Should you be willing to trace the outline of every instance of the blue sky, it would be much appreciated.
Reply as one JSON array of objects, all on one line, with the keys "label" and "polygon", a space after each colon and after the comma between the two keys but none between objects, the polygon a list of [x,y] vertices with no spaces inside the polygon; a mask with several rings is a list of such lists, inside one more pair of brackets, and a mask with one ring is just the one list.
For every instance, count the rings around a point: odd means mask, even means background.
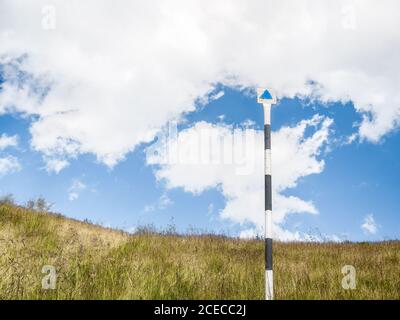
[{"label": "blue sky", "polygon": [[[220,218],[218,213],[227,203],[218,188],[211,188],[198,195],[183,191],[182,188],[166,189],[164,181],[157,181],[154,174],[154,167],[146,164],[145,148],[148,144],[143,144],[112,169],[98,162],[93,155],[82,155],[73,160],[70,166],[58,173],[47,173],[40,153],[31,150],[29,129],[32,120],[15,113],[1,116],[0,121],[1,134],[19,137],[19,147],[3,149],[2,155],[12,155],[19,159],[21,170],[0,177],[0,189],[2,194],[13,193],[19,203],[23,203],[34,197],[43,196],[54,205],[54,210],[78,219],[88,219],[105,225],[133,231],[135,226],[151,224],[164,229],[172,223],[183,233],[192,227],[198,230],[220,232],[237,235],[240,229],[238,224]],[[286,229],[316,235],[336,235],[342,239],[355,240],[374,240],[398,238],[400,229],[399,206],[397,199],[400,189],[399,133],[395,131],[378,144],[356,141],[343,145],[345,138],[358,131],[353,125],[361,121],[351,104],[344,105],[337,103],[328,106],[317,102],[303,101],[299,99],[282,99],[272,112],[272,127],[274,131],[284,126],[294,126],[301,120],[310,118],[316,114],[325,115],[335,119],[328,150],[319,156],[325,160],[325,169],[320,173],[301,178],[297,186],[285,192],[286,195],[293,195],[313,201],[320,214],[315,215],[301,214],[288,216],[283,225]],[[200,121],[217,124],[222,121],[227,124],[239,125],[246,120],[255,121],[254,127],[261,131],[263,121],[261,108],[247,92],[220,86],[218,90],[224,92],[224,96],[205,105],[198,105],[196,110],[185,115],[180,128],[190,127]],[[372,214],[377,227],[376,234],[366,233],[361,227],[367,214]],[[78,182],[83,185],[77,188],[77,199],[70,199],[71,187]],[[166,203],[160,205],[160,199],[163,195]]]},{"label": "blue sky", "polygon": [[[398,201],[399,185],[400,64],[397,53],[400,49],[399,3],[394,1],[353,0],[313,3],[309,1],[257,0],[224,3],[208,0],[154,2],[147,4],[122,0],[115,4],[105,0],[44,1],[2,0],[0,4],[0,194],[12,193],[20,203],[41,195],[54,205],[53,209],[70,217],[88,219],[105,225],[132,231],[140,225],[152,224],[161,229],[173,224],[182,232],[190,228],[249,237],[263,233],[263,111],[256,102],[255,89],[266,84],[276,92],[280,102],[272,110],[273,224],[275,237],[284,240],[378,240],[399,238],[400,222]],[[162,161],[166,151],[176,148],[174,154],[180,161]],[[224,153],[219,154],[214,144],[223,141]],[[214,137],[203,145],[202,135]],[[169,130],[175,123],[178,131],[175,136]],[[202,157],[209,152],[206,164]]]}]

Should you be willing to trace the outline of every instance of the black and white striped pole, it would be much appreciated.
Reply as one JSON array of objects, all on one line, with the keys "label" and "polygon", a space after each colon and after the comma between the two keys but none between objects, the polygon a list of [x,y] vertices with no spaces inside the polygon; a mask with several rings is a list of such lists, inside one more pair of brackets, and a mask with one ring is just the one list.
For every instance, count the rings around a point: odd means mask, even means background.
[{"label": "black and white striped pole", "polygon": [[264,115],[264,150],[265,148],[264,157],[265,179],[265,296],[266,300],[273,300],[273,274],[272,251],[272,188],[271,155],[271,106],[276,103],[276,98],[271,92],[271,91],[265,88],[259,88],[257,91],[257,101],[263,105]]}]

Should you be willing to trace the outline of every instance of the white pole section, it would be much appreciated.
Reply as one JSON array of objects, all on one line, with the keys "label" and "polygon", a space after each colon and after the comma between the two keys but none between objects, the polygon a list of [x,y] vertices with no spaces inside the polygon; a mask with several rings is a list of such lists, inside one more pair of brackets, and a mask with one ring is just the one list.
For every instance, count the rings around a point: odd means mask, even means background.
[{"label": "white pole section", "polygon": [[272,95],[270,90],[263,88],[257,89],[258,102],[263,104],[264,114],[264,144],[265,192],[265,296],[266,300],[273,300],[274,293],[273,290],[273,275],[272,252],[272,237],[273,239],[272,230],[272,176],[271,153],[271,106],[276,103],[276,98]]}]

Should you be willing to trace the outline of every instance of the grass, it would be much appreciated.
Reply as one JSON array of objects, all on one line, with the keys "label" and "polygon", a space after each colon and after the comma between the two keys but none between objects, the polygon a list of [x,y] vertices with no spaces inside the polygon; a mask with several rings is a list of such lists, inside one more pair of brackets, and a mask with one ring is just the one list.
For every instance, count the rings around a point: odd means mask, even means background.
[{"label": "grass", "polygon": [[[191,235],[181,236],[173,233],[159,234],[145,229],[133,235],[87,223],[68,219],[58,215],[32,210],[5,203],[0,205],[0,299],[263,299],[264,291],[264,252],[263,241],[255,240],[249,241],[213,235]],[[400,241],[374,243],[274,243],[275,299],[400,299]],[[341,285],[343,276],[341,270],[344,265],[353,265],[357,272],[357,286],[355,290],[344,290]],[[55,266],[57,273],[56,290],[42,290],[42,279],[45,275],[40,272],[45,264]]]}]

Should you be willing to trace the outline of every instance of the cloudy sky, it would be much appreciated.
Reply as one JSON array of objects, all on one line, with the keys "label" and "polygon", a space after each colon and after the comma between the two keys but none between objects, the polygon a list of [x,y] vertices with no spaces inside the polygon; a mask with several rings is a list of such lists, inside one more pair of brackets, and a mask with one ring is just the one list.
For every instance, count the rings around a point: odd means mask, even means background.
[{"label": "cloudy sky", "polygon": [[263,116],[261,106],[256,103],[255,88],[266,85],[274,89],[279,99],[272,112],[274,236],[283,240],[377,240],[400,237],[400,224],[398,196],[400,192],[400,87],[400,25],[397,17],[400,7],[398,1],[347,0],[343,1],[261,1],[104,1],[96,0],[46,1],[0,0],[0,194],[13,193],[20,204],[40,194],[54,204],[54,209],[68,216],[133,231],[140,225],[152,224],[163,229],[174,223],[181,232],[191,228],[247,237],[263,232]]}]

